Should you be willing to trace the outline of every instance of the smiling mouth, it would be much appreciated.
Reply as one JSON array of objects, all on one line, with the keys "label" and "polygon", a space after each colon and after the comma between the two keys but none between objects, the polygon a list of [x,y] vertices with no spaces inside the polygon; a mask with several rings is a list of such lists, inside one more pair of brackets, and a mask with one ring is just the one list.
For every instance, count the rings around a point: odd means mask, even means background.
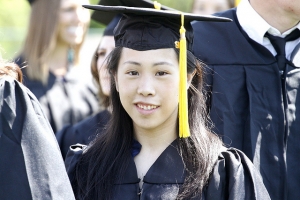
[{"label": "smiling mouth", "polygon": [[157,108],[159,106],[151,105],[145,105],[137,104],[138,107],[144,110],[152,110]]},{"label": "smiling mouth", "polygon": [[67,28],[67,31],[72,34],[77,34],[75,33],[82,32],[83,31],[83,27],[81,26],[71,26]]}]

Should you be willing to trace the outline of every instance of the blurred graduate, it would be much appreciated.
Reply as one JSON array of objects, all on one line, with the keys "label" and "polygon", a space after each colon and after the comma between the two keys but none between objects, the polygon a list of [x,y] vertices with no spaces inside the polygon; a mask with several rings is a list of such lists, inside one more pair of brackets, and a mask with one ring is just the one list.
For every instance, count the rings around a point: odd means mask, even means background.
[{"label": "blurred graduate", "polygon": [[[96,50],[92,59],[91,66],[91,70],[95,83],[97,83],[99,102],[99,106],[101,107],[101,111],[73,125],[68,125],[55,134],[58,141],[63,157],[65,158],[70,146],[77,143],[84,144],[89,144],[97,135],[101,134],[107,123],[110,118],[111,113],[110,104],[110,75],[108,71],[106,66],[105,61],[107,57],[114,48],[115,44],[113,34],[113,30],[117,24],[121,16],[116,16],[107,26],[104,32],[99,45]],[[98,12],[94,13],[97,14]]]},{"label": "blurred graduate", "polygon": [[28,66],[23,69],[24,77],[24,85],[29,88],[39,101],[49,121],[54,132],[55,133],[61,129],[66,125],[73,124],[93,114],[98,111],[98,106],[96,94],[96,89],[91,80],[91,75],[88,65],[82,62],[79,55],[90,21],[90,13],[82,8],[81,4],[88,4],[89,0],[29,0],[31,7],[31,11],[27,35],[26,35],[23,48],[21,49],[20,56],[16,59],[16,63],[20,66]]}]

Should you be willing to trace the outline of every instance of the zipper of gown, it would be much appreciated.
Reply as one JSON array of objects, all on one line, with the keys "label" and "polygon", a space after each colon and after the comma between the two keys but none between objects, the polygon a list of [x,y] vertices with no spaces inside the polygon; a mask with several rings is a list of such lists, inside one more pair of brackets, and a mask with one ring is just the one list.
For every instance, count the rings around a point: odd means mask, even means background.
[{"label": "zipper of gown", "polygon": [[137,194],[139,197],[140,200],[143,190],[144,189],[139,188],[139,192]]},{"label": "zipper of gown", "polygon": [[281,76],[282,90],[283,104],[284,122],[284,127],[283,132],[284,130],[284,135],[283,140],[284,138],[283,145],[283,150],[284,168],[284,185],[283,183],[284,191],[284,200],[287,200],[287,175],[286,156],[287,149],[288,131],[287,117],[288,109],[288,104],[287,95],[286,82],[288,67],[287,63],[283,74]]}]

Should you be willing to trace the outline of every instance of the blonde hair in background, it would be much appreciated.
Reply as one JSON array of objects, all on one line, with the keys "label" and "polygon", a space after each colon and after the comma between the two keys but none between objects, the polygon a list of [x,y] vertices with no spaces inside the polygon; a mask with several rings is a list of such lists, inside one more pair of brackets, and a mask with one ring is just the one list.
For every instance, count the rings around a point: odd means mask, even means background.
[{"label": "blonde hair in background", "polygon": [[[28,30],[24,45],[21,54],[27,63],[26,73],[29,79],[36,80],[46,84],[48,79],[49,72],[49,68],[46,64],[46,61],[49,60],[49,56],[54,49],[56,45],[56,41],[58,36],[59,16],[60,8],[61,4],[61,0],[36,0],[31,6],[31,13],[30,17]],[[74,46],[75,55],[74,62],[75,65],[79,63],[79,51],[83,42],[78,45]],[[87,26],[84,31],[87,32]]]}]

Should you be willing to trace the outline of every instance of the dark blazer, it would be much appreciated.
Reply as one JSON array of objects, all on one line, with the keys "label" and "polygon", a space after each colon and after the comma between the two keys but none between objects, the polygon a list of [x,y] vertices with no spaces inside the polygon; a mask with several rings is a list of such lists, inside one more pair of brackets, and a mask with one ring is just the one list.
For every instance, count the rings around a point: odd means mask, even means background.
[{"label": "dark blazer", "polygon": [[214,131],[220,135],[225,143],[241,150],[249,157],[262,174],[263,180],[273,200],[296,199],[300,198],[300,161],[299,157],[300,147],[299,143],[300,139],[300,69],[289,62],[286,65],[286,72],[282,77],[279,72],[276,59],[265,47],[255,42],[244,32],[237,19],[236,9],[232,9],[215,15],[232,18],[233,22],[227,23],[215,23],[197,22],[193,23],[194,35],[194,54],[207,65],[205,77],[208,92],[210,97],[207,103],[210,111],[210,116],[215,126]]},{"label": "dark blazer", "polygon": [[[55,133],[61,129],[65,126],[70,124],[74,124],[95,113],[99,110],[98,102],[96,93],[96,89],[93,85],[91,79],[91,75],[89,79],[88,77],[89,69],[80,67],[71,67],[67,73],[63,78],[59,78],[54,75],[50,72],[47,84],[43,85],[41,82],[32,80],[27,77],[26,72],[26,68],[23,69],[24,79],[23,84],[36,96],[40,103],[46,115],[50,122],[52,128]],[[21,58],[16,59],[17,63],[22,67],[23,59]]]},{"label": "dark blazer", "polygon": [[66,171],[62,157],[54,134],[48,121],[45,116],[37,99],[29,90],[20,83],[10,78],[0,78],[0,199],[5,200],[20,199],[24,200],[39,199],[47,200],[60,199],[75,199],[72,190]]}]

